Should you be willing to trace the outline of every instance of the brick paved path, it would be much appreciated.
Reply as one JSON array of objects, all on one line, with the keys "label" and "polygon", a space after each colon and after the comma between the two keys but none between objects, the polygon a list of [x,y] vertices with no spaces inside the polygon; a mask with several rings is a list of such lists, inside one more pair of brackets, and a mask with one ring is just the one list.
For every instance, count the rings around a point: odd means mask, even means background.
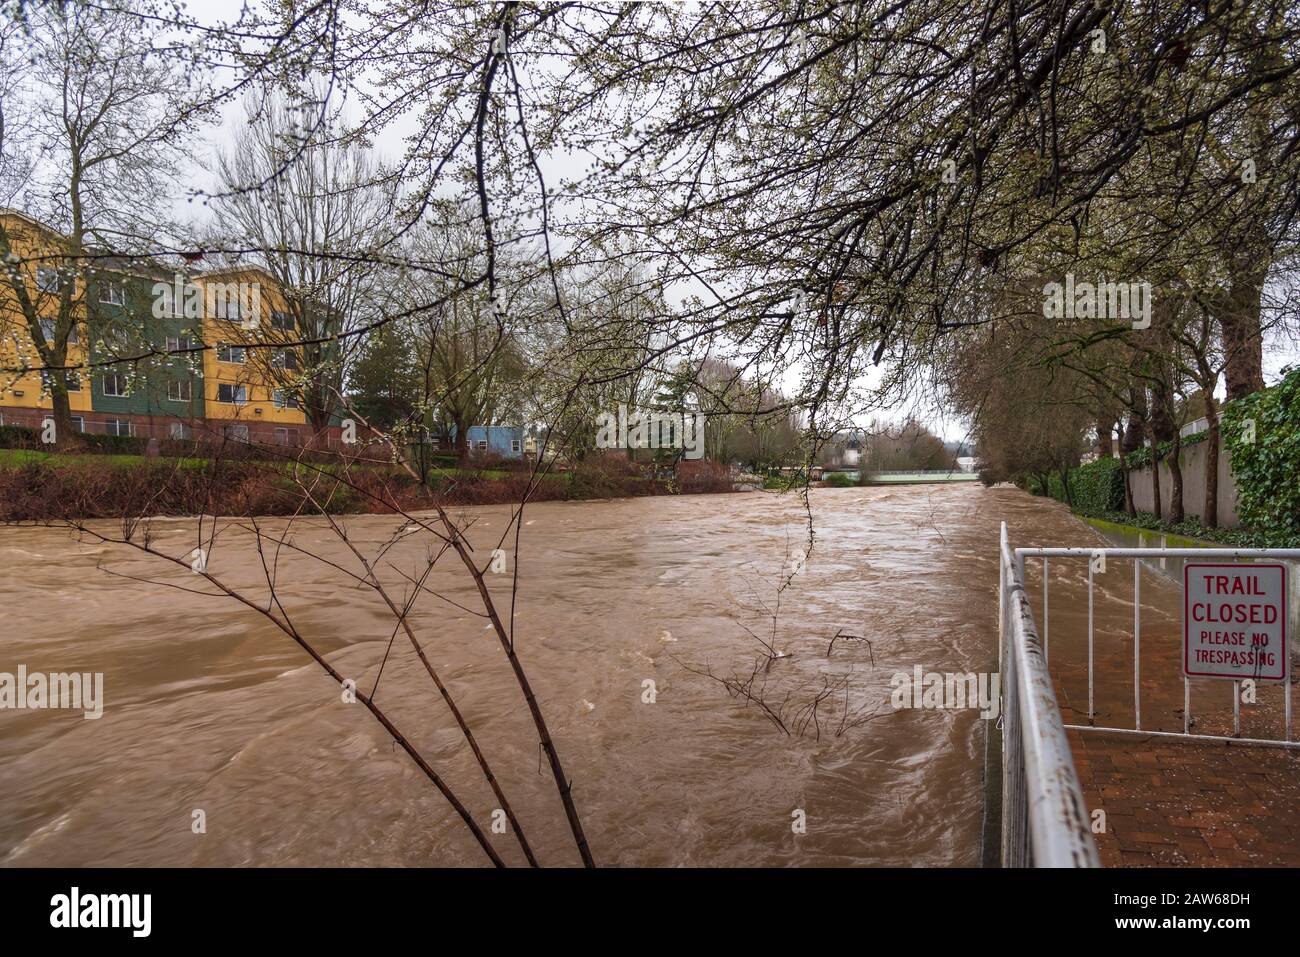
[{"label": "brick paved path", "polygon": [[1070,731],[1070,742],[1088,807],[1105,809],[1107,830],[1096,838],[1104,866],[1300,866],[1300,753],[1283,749],[1175,741],[1171,739]]},{"label": "brick paved path", "polygon": [[[1088,809],[1106,811],[1107,832],[1095,835],[1104,866],[1300,866],[1300,750],[1113,734],[1070,731],[1070,742]],[[1183,730],[1182,631],[1182,587],[1150,570],[1144,573],[1142,596],[1141,687],[1143,728],[1171,732]],[[1095,667],[1095,725],[1134,728],[1132,561],[1116,560],[1105,574],[1096,576]],[[1050,666],[1065,723],[1088,725],[1086,563],[1054,562]],[[1198,678],[1192,682],[1193,733],[1233,735],[1232,683]],[[1258,702],[1241,706],[1241,735],[1276,740],[1285,737],[1282,687],[1277,683],[1264,683],[1257,688]],[[1038,608],[1041,580],[1031,563],[1028,590]],[[1293,685],[1297,731],[1300,727],[1300,685]]]}]

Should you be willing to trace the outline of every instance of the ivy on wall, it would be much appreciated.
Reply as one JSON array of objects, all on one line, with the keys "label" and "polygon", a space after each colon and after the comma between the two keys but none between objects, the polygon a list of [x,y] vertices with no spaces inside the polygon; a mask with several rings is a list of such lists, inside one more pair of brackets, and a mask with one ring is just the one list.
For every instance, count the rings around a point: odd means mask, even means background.
[{"label": "ivy on wall", "polygon": [[1300,366],[1288,370],[1277,385],[1229,403],[1223,408],[1222,425],[1224,443],[1231,455],[1231,463],[1237,486],[1237,513],[1243,525],[1288,534],[1300,534]]},{"label": "ivy on wall", "polygon": [[[1127,464],[1130,469],[1138,469],[1149,468],[1151,464],[1151,448],[1146,445],[1127,454],[1126,459]],[[1179,447],[1183,448],[1203,442],[1208,438],[1209,432],[1203,431],[1182,437]],[[1163,462],[1173,450],[1173,441],[1167,441],[1159,444],[1157,448],[1157,459]]]}]

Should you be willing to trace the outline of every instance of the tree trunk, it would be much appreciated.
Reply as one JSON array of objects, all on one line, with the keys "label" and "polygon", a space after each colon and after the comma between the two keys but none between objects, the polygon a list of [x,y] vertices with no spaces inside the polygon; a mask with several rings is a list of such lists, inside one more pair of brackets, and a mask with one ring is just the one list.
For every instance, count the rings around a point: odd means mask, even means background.
[{"label": "tree trunk", "polygon": [[1142,436],[1144,431],[1145,409],[1141,413],[1135,412],[1130,412],[1127,425],[1123,430],[1121,437],[1121,453],[1128,453],[1136,451],[1142,447]]},{"label": "tree trunk", "polygon": [[1224,368],[1228,401],[1262,390],[1264,385],[1262,370],[1262,335],[1260,325],[1260,302],[1267,270],[1267,258],[1261,257],[1252,261],[1232,261],[1230,288],[1219,317],[1225,358]]},{"label": "tree trunk", "polygon": [[77,444],[73,429],[69,394],[63,380],[65,373],[57,372],[49,374],[53,411],[52,416],[55,426],[56,448],[65,448]]},{"label": "tree trunk", "polygon": [[468,434],[469,426],[459,421],[454,421],[455,434],[454,445],[458,466],[464,466],[468,463],[470,450]]},{"label": "tree trunk", "polygon": [[1069,482],[1069,469],[1066,467],[1058,469],[1063,488],[1067,504],[1073,511],[1074,505],[1072,497],[1072,493]]},{"label": "tree trunk", "polygon": [[1176,431],[1169,457],[1169,466],[1171,474],[1171,488],[1170,521],[1176,524],[1182,522],[1185,517],[1183,497],[1183,476],[1180,459],[1181,445],[1181,437]]},{"label": "tree trunk", "polygon": [[306,392],[303,410],[314,435],[318,437],[326,433],[333,413],[333,403],[327,397],[323,389],[309,388]]},{"label": "tree trunk", "polygon": [[1149,427],[1150,439],[1151,443],[1150,450],[1150,466],[1152,474],[1153,513],[1157,519],[1163,519],[1163,508],[1162,504],[1158,452],[1158,443],[1154,427]]},{"label": "tree trunk", "polygon": [[1112,430],[1114,423],[1099,417],[1096,425],[1098,438],[1097,449],[1099,457],[1112,457],[1114,452],[1114,444],[1112,436]]},{"label": "tree trunk", "polygon": [[[1159,464],[1158,447],[1165,443],[1171,443],[1172,453],[1168,459],[1171,483],[1170,521],[1181,522],[1184,516],[1184,506],[1182,498],[1183,480],[1178,454],[1180,443],[1179,429],[1173,418],[1171,390],[1168,385],[1168,364],[1162,362],[1157,366],[1161,378],[1153,385],[1150,418],[1152,438],[1152,473],[1158,476]],[[1162,514],[1157,496],[1157,517]]]},{"label": "tree trunk", "polygon": [[1217,500],[1218,490],[1218,466],[1220,451],[1220,426],[1216,402],[1212,395],[1207,395],[1205,410],[1208,429],[1205,468],[1205,495],[1201,518],[1202,524],[1208,528],[1218,528]]},{"label": "tree trunk", "polygon": [[1130,472],[1128,465],[1127,454],[1123,449],[1126,443],[1126,433],[1122,418],[1115,426],[1118,433],[1118,444],[1121,450],[1118,456],[1124,489],[1124,500],[1123,507],[1126,514],[1130,516],[1136,516],[1136,511],[1133,496]]}]

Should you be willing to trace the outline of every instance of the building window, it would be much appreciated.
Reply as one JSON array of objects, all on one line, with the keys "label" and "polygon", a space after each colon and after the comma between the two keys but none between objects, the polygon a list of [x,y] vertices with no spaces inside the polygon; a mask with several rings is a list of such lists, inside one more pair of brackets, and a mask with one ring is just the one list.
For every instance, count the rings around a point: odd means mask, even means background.
[{"label": "building window", "polygon": [[237,385],[222,383],[218,384],[217,401],[222,403],[235,404],[243,404],[247,402],[247,387],[244,385]]},{"label": "building window", "polygon": [[[55,320],[48,318],[43,318],[39,321],[42,334],[47,342],[57,342],[57,333]],[[67,345],[75,345],[79,342],[76,323],[73,323],[69,328],[67,335]]]},{"label": "building window", "polygon": [[132,425],[129,420],[121,419],[109,419],[105,421],[105,434],[117,436],[128,437],[132,435]]},{"label": "building window", "polygon": [[192,400],[192,380],[170,380],[168,384],[168,399],[172,401],[188,402]]},{"label": "building window", "polygon": [[46,267],[38,267],[36,271],[36,282],[37,286],[41,291],[51,293],[56,293],[60,291],[62,283],[60,281],[57,269]]},{"label": "building window", "polygon": [[476,449],[480,451],[486,451],[488,448],[488,444],[487,440],[478,440],[476,443]]},{"label": "building window", "polygon": [[517,453],[521,452],[522,444],[519,439],[511,439],[511,453]]},{"label": "building window", "polygon": [[244,301],[248,294],[241,283],[208,283],[206,290],[206,297],[214,318],[235,322],[249,320],[247,324],[256,325],[257,311],[252,308],[252,303]]},{"label": "building window", "polygon": [[174,440],[182,440],[191,438],[191,432],[190,428],[186,423],[180,422],[172,422],[169,427],[169,437]]},{"label": "building window", "polygon": [[249,429],[247,425],[241,424],[234,424],[225,427],[225,435],[230,439],[247,443],[249,440]]},{"label": "building window", "polygon": [[109,304],[119,306],[123,305],[125,301],[124,288],[121,283],[105,282],[101,282],[99,292],[99,302],[103,304]]},{"label": "building window", "polygon": [[171,353],[177,353],[191,348],[191,340],[189,336],[169,337],[166,338],[166,350]]},{"label": "building window", "polygon": [[297,445],[297,431],[282,427],[275,428],[275,444],[282,446]]},{"label": "building window", "polygon": [[282,370],[297,370],[300,366],[297,353],[289,350],[280,350],[273,355],[271,364],[274,368]]},{"label": "building window", "polygon": [[71,421],[76,432],[81,433],[85,431],[84,422],[84,416],[72,416]]},{"label": "building window", "polygon": [[282,390],[277,389],[273,391],[273,402],[276,409],[297,409],[299,406],[297,398],[291,394],[288,394]]},{"label": "building window", "polygon": [[276,310],[271,310],[271,324],[274,329],[291,332],[295,330],[295,322],[293,316],[287,312]]},{"label": "building window", "polygon": [[126,397],[128,393],[127,377],[122,373],[110,372],[103,375],[103,395],[114,397]]},{"label": "building window", "polygon": [[[78,373],[72,371],[65,373],[64,385],[68,393],[78,393],[82,391],[81,381]],[[50,393],[54,390],[57,379],[54,374],[47,371],[40,371],[40,377],[43,390]],[[12,393],[19,398],[24,394],[20,389]]]},{"label": "building window", "polygon": [[237,364],[242,364],[246,362],[246,351],[244,347],[222,343],[218,345],[217,354],[218,361]]}]

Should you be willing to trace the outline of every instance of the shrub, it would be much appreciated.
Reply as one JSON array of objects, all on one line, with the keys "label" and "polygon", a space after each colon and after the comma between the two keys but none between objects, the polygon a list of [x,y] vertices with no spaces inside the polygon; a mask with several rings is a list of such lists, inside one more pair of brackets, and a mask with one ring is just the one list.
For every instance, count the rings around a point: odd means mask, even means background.
[{"label": "shrub", "polygon": [[731,491],[733,486],[730,469],[722,463],[705,459],[683,459],[677,463],[674,480],[679,492],[685,494],[693,494]]},{"label": "shrub", "polygon": [[841,472],[832,472],[825,475],[824,480],[824,486],[835,488],[844,488],[853,487],[856,483],[848,474]]},{"label": "shrub", "polygon": [[602,455],[588,457],[575,464],[571,470],[567,498],[575,499],[609,498],[635,494],[631,489],[633,480],[638,473],[626,459]]},{"label": "shrub", "polygon": [[147,446],[147,439],[138,437],[91,433],[80,433],[77,437],[78,443],[87,451],[108,454],[144,454]]},{"label": "shrub", "polygon": [[[143,454],[147,443],[147,439],[134,437],[91,433],[76,433],[73,452],[78,450],[90,453],[115,454]],[[49,446],[40,441],[39,429],[20,426],[6,425],[0,427],[0,448],[50,450]]]},{"label": "shrub", "polygon": [[0,426],[0,448],[17,449],[36,449],[41,448],[38,431],[32,428],[13,425]]},{"label": "shrub", "polygon": [[[1124,493],[1123,474],[1118,460],[1110,457],[1104,457],[1069,471],[1070,490],[1075,510],[1086,514],[1097,515],[1107,512],[1122,510],[1124,506]],[[1067,501],[1064,488],[1059,477],[1054,475],[1049,480],[1049,495],[1060,501]]]}]

